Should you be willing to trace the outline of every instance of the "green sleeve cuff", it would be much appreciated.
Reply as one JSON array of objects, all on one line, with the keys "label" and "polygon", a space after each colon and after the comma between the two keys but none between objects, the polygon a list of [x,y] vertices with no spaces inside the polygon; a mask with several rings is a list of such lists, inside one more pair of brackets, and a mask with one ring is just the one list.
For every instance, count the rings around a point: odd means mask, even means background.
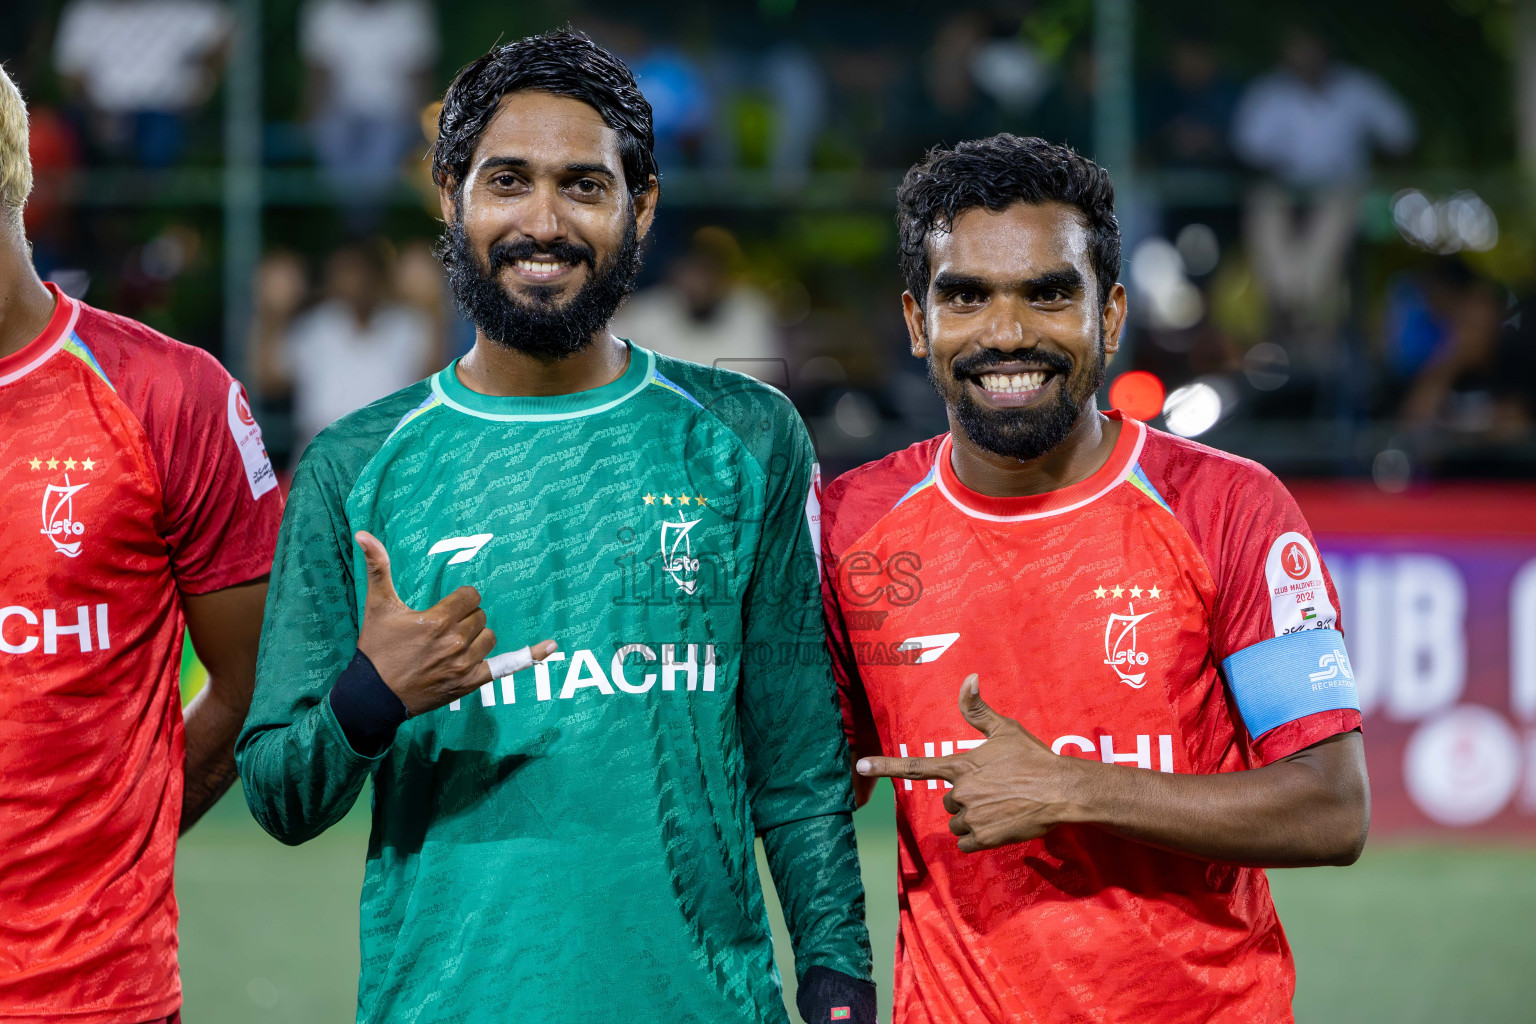
[{"label": "green sleeve cuff", "polygon": [[322,699],[289,725],[264,729],[247,737],[238,762],[248,806],[258,823],[270,834],[285,844],[296,845],[315,837],[346,815],[353,805],[376,764],[387,754],[388,748],[372,756],[360,754],[351,745],[328,700]]},{"label": "green sleeve cuff", "polygon": [[798,979],[812,967],[824,967],[866,982],[872,978],[872,959],[865,919],[865,898],[851,813],[837,813],[795,820],[764,831],[763,840],[770,869],[790,933]]}]

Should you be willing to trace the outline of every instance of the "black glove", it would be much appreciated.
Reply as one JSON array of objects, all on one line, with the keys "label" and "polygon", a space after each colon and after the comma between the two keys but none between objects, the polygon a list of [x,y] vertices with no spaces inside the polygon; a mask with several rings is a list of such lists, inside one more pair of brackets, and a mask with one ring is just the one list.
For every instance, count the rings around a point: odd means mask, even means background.
[{"label": "black glove", "polygon": [[806,1024],[837,1024],[845,1021],[851,1024],[876,1024],[876,992],[874,984],[821,966],[810,967],[799,981],[796,1002],[799,1012]]}]

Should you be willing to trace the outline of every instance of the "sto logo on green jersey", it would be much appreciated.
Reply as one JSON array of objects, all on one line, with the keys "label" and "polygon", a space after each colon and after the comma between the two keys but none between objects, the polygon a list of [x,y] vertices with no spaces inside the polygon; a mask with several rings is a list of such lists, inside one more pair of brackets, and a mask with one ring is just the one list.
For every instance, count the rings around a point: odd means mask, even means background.
[{"label": "sto logo on green jersey", "polygon": [[[676,522],[663,518],[660,524],[659,543],[663,569],[676,585],[679,592],[692,596],[698,587],[699,558],[693,557],[690,533],[702,520],[702,516],[689,520],[682,509],[678,508]],[[649,493],[642,496],[644,504],[692,505],[701,510],[709,506],[704,495],[677,495],[665,494],[659,497]]]}]

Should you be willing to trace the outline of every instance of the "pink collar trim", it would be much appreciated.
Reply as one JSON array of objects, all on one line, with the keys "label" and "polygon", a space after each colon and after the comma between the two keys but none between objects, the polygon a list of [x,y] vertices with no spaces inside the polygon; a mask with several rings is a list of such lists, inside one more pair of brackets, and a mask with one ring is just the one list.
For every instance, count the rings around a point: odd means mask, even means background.
[{"label": "pink collar trim", "polygon": [[67,296],[53,282],[44,282],[45,286],[55,297],[55,308],[49,322],[38,336],[15,353],[0,359],[0,386],[7,385],[25,376],[42,365],[60,350],[72,333],[80,313],[79,303]]}]

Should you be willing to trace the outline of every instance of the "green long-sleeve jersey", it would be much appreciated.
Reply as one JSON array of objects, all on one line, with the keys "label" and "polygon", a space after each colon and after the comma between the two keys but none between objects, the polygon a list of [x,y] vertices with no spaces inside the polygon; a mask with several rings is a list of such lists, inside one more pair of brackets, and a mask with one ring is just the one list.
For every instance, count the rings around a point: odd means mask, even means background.
[{"label": "green long-sleeve jersey", "polygon": [[[797,973],[817,964],[867,980],[870,956],[852,827],[849,761],[822,633],[816,549],[817,474],[805,428],[781,394],[741,374],[674,361],[633,345],[620,378],[595,390],[550,397],[490,397],[467,389],[453,366],[339,421],[310,444],[294,477],[271,580],[253,706],[236,750],[248,803],[261,825],[285,843],[304,842],[342,817],[373,778],[372,824],[361,903],[360,1022],[462,1022],[559,1019],[640,1022],[783,1022],[786,1018],[753,851],[754,832],[762,832],[795,945]],[[370,530],[388,549],[396,591],[411,607],[426,608],[462,584],[477,587],[501,652],[554,636],[561,653],[403,724],[388,747],[372,758],[352,749],[326,695],[355,652],[366,581],[357,530]]]}]

